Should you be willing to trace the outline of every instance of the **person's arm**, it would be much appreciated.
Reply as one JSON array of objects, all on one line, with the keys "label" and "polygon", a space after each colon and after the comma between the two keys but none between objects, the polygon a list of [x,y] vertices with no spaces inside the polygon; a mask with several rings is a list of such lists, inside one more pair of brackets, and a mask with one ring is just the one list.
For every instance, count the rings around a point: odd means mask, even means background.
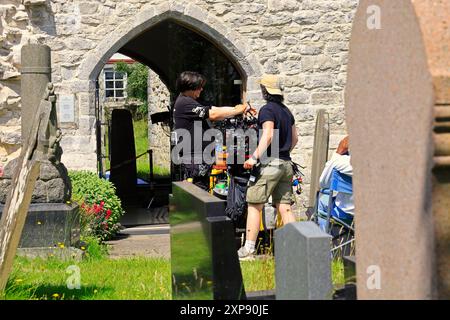
[{"label": "person's arm", "polygon": [[273,139],[274,129],[274,122],[272,121],[267,121],[263,123],[263,131],[262,136],[259,142],[258,146],[253,154],[253,158],[260,159],[262,155],[267,149],[271,143]]},{"label": "person's arm", "polygon": [[348,176],[352,176],[353,175],[353,171],[352,166],[350,160],[350,156],[348,155],[341,155],[337,153],[336,152],[333,156],[335,159],[335,164],[334,168],[341,173]]},{"label": "person's arm", "polygon": [[331,173],[333,168],[334,168],[334,161],[335,161],[332,157],[332,159],[326,162],[326,163],[319,179],[319,182],[320,188],[329,188],[330,184]]},{"label": "person's arm", "polygon": [[259,142],[258,146],[255,150],[250,159],[247,160],[244,164],[244,168],[247,169],[251,169],[257,162],[257,161],[267,149],[271,143],[273,139],[274,129],[274,122],[272,121],[265,121],[263,124],[263,132]]},{"label": "person's arm", "polygon": [[298,142],[298,133],[296,128],[294,124],[292,127],[292,143],[291,145],[290,152],[294,149]]},{"label": "person's arm", "polygon": [[242,114],[246,111],[248,105],[244,105],[240,104],[241,105],[237,105],[234,107],[211,107],[209,111],[209,117],[208,119],[212,121],[223,120],[227,118],[229,118]]}]

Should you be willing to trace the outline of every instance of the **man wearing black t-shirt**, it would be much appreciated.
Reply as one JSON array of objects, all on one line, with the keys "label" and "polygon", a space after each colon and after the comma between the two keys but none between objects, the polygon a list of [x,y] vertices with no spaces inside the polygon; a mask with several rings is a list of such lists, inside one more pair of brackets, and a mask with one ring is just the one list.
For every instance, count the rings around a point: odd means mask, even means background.
[{"label": "man wearing black t-shirt", "polygon": [[[201,93],[206,82],[205,78],[201,74],[194,72],[187,71],[180,74],[177,80],[177,88],[180,93],[174,105],[174,130],[177,135],[176,139],[178,143],[182,142],[186,137],[187,132],[190,139],[190,146],[189,150],[183,149],[183,160],[181,166],[183,179],[193,178],[193,183],[205,190],[209,190],[209,174],[211,166],[204,161],[203,156],[203,151],[211,142],[203,141],[203,133],[210,128],[208,120],[212,121],[221,120],[243,114],[247,109],[247,105],[237,105],[234,107],[223,107],[205,106],[197,101]],[[180,139],[181,135],[184,138]]]},{"label": "man wearing black t-shirt", "polygon": [[246,199],[248,203],[248,209],[245,245],[239,249],[238,254],[240,260],[252,260],[254,256],[256,240],[260,229],[261,212],[265,204],[272,195],[272,203],[275,203],[284,224],[296,221],[291,209],[293,198],[292,185],[293,171],[290,153],[298,142],[297,132],[293,115],[283,103],[283,98],[280,80],[277,75],[264,75],[260,81],[262,94],[267,103],[261,108],[258,118],[259,127],[262,131],[258,146],[249,160],[244,163],[244,169],[250,169],[261,160],[261,167],[260,172],[255,181],[251,183],[247,191]]}]

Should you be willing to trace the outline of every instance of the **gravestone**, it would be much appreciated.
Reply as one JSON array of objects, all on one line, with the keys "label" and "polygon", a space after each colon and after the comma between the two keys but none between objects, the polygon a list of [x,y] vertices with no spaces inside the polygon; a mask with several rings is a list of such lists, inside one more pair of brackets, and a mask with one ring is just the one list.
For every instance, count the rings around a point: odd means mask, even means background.
[{"label": "gravestone", "polygon": [[323,232],[314,222],[309,221],[307,222],[301,222],[291,223],[278,230],[275,231],[275,254],[276,300],[327,300],[332,298],[333,290],[331,280],[331,236]]},{"label": "gravestone", "polygon": [[[439,297],[450,298],[449,239],[450,228],[449,209],[450,187],[449,160],[449,127],[444,120],[450,116],[448,111],[449,95],[448,67],[450,63],[448,47],[450,36],[448,32],[449,1],[409,1],[361,0],[355,17],[351,41],[346,94],[346,107],[354,172],[357,280],[357,299],[427,299]],[[433,132],[433,119],[436,115],[438,119]]]},{"label": "gravestone", "polygon": [[450,180],[450,52],[450,30],[449,26],[450,16],[450,2],[446,0],[427,1],[423,0],[414,0],[413,3],[417,14],[425,45],[429,70],[433,79],[434,95],[434,115],[435,119],[433,131],[434,146],[435,148],[433,160],[432,183],[432,207],[434,222],[436,273],[435,279],[436,287],[436,297],[442,299],[450,299]]},{"label": "gravestone", "polygon": [[112,111],[110,147],[111,159],[110,180],[116,188],[116,194],[120,197],[122,201],[128,200],[136,195],[137,174],[135,141],[134,137],[133,122],[131,113],[129,110],[121,109],[116,109]]},{"label": "gravestone", "polygon": [[174,182],[172,186],[173,193],[170,198],[169,211],[171,247],[172,291],[173,299],[230,300],[246,299],[240,266],[234,242],[234,231],[232,221],[225,214],[225,202],[192,184],[185,182]]},{"label": "gravestone", "polygon": [[311,179],[309,202],[307,214],[311,216],[315,207],[317,198],[317,193],[320,188],[320,177],[328,158],[329,138],[329,116],[324,109],[320,109],[317,113],[314,141],[313,154],[312,158]]}]

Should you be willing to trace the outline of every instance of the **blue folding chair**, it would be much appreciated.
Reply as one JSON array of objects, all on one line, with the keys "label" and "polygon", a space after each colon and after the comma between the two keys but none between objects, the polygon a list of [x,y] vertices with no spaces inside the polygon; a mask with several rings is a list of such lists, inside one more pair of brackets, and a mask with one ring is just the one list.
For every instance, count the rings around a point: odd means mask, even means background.
[{"label": "blue folding chair", "polygon": [[342,231],[342,229],[351,234],[351,239],[348,239],[343,243],[333,246],[332,251],[335,251],[347,245],[351,244],[354,240],[354,230],[353,215],[346,213],[335,205],[335,193],[345,193],[350,195],[353,193],[352,182],[352,177],[345,175],[334,169],[331,175],[330,184],[330,188],[323,188],[318,191],[316,199],[316,204],[313,217],[314,221],[326,232],[331,235],[338,238],[342,235],[340,231],[338,236],[332,234],[332,225],[338,225]]}]

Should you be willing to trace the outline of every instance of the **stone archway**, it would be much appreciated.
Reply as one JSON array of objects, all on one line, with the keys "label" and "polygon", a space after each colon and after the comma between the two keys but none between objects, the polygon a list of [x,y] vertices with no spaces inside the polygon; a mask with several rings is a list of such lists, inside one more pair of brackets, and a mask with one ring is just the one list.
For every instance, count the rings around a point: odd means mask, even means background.
[{"label": "stone archway", "polygon": [[213,16],[201,8],[187,2],[174,2],[156,6],[149,6],[130,20],[123,23],[107,37],[100,42],[96,49],[87,55],[79,69],[78,78],[81,80],[95,80],[102,67],[113,53],[117,52],[122,46],[144,31],[167,19],[171,19],[201,34],[224,52],[236,65],[249,81],[261,74],[260,66],[244,41],[236,32],[224,25]]},{"label": "stone archway", "polygon": [[[89,150],[95,150],[95,116],[94,112],[95,106],[95,81],[104,65],[110,57],[128,42],[143,32],[166,20],[172,20],[198,33],[212,43],[230,59],[242,75],[244,82],[243,90],[255,101],[259,101],[259,87],[256,81],[257,77],[262,74],[261,67],[245,40],[230,28],[223,24],[214,16],[196,5],[183,1],[176,1],[156,6],[148,5],[143,8],[140,13],[124,22],[99,43],[95,49],[88,53],[78,69],[76,86],[72,86],[71,90],[76,96],[79,103],[78,117],[88,124],[83,131],[76,132],[72,139],[76,140],[78,135],[80,142],[72,141],[73,143],[85,146],[87,141],[90,146]],[[81,165],[71,165],[72,160],[68,157],[62,160],[72,167],[95,170],[96,157],[95,153],[83,154],[84,160]]]}]

